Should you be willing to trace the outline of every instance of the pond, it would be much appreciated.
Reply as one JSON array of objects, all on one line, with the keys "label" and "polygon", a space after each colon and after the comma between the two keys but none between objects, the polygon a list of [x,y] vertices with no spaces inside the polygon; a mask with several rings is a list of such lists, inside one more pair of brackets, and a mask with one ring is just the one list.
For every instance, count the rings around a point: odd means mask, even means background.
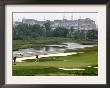
[{"label": "pond", "polygon": [[19,51],[13,51],[13,56],[21,57],[25,57],[38,55],[42,55],[53,54],[64,53],[65,50],[69,49],[73,49],[73,50],[81,48],[90,47],[96,46],[94,45],[83,45],[76,43],[64,43],[60,44],[56,45],[58,44],[48,45],[46,45],[42,47],[33,48],[21,49],[17,50]]}]

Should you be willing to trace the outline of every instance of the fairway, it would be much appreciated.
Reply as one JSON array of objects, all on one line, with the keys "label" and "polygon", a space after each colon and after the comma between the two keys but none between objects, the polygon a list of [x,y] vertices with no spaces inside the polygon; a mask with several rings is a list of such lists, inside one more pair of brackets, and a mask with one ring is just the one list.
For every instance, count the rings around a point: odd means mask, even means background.
[{"label": "fairway", "polygon": [[[84,75],[88,76],[91,75],[98,75],[98,69],[93,67],[97,67],[98,65],[98,51],[96,50],[91,49],[91,51],[88,49],[83,49],[84,53],[80,53],[76,55],[62,56],[51,57],[47,57],[43,58],[45,57],[39,59],[38,62],[35,62],[33,58],[33,60],[28,60],[28,59],[23,62],[17,62],[16,65],[13,65],[13,75],[16,76],[42,76],[40,75],[47,76],[52,76],[50,75],[58,76],[62,76],[66,75],[64,76],[79,75],[77,76]],[[68,69],[77,68],[83,68],[85,69],[84,71],[80,70],[82,71],[74,70],[63,70],[58,68],[70,68]],[[92,67],[87,67],[90,66]]]}]

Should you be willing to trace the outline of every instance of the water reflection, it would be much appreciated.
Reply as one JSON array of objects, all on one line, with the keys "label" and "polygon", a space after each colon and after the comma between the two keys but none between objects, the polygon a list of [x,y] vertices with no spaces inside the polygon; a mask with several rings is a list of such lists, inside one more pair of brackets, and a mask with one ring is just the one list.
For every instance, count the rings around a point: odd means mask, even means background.
[{"label": "water reflection", "polygon": [[83,45],[76,43],[62,43],[64,44],[56,45],[57,44],[51,45],[46,45],[42,47],[31,48],[25,49],[19,49],[18,51],[14,51],[13,54],[15,57],[17,55],[19,57],[21,56],[18,54],[22,54],[24,56],[32,56],[37,54],[40,55],[50,54],[55,53],[55,54],[58,53],[63,53],[65,50],[70,49],[74,49],[72,50],[80,48],[91,47],[96,46],[94,45]]}]

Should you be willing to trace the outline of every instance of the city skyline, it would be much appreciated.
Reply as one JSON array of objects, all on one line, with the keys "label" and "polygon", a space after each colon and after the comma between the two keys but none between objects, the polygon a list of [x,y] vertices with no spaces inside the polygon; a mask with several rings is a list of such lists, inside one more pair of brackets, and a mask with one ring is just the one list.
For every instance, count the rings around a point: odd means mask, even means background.
[{"label": "city skyline", "polygon": [[16,21],[20,21],[21,23],[22,19],[34,19],[40,21],[44,21],[48,20],[52,21],[57,20],[63,20],[64,19],[71,20],[84,19],[89,18],[93,20],[93,22],[94,20],[97,25],[97,13],[93,12],[95,13],[90,12],[92,13],[75,13],[77,12],[73,13],[72,12],[70,13],[71,12],[67,13],[62,13],[58,12],[60,13],[13,13],[13,21],[15,22]]}]

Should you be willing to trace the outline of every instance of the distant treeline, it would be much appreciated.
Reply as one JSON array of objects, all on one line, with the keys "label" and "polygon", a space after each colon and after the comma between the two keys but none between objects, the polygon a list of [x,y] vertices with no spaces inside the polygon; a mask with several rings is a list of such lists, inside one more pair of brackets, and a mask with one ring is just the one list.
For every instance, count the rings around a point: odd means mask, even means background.
[{"label": "distant treeline", "polygon": [[31,25],[22,23],[18,25],[13,27],[13,39],[17,40],[26,38],[30,38],[43,37],[67,37],[77,39],[83,39],[81,40],[86,39],[84,40],[93,39],[98,39],[98,30],[95,29],[91,30],[85,30],[75,29],[72,27],[69,29],[62,27],[60,27],[52,28],[49,22],[47,22],[42,26],[41,26],[37,24]]}]

